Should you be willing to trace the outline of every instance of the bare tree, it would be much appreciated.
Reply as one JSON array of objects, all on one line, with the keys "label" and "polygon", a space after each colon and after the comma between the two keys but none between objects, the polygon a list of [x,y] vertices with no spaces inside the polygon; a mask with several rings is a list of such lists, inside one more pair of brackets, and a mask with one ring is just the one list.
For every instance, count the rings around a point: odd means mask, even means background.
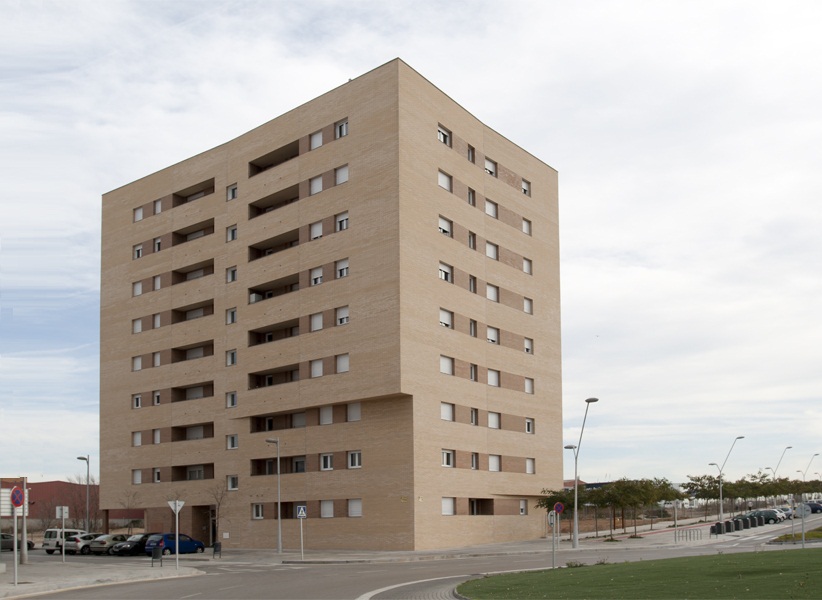
[{"label": "bare tree", "polygon": [[[139,494],[139,492],[126,489],[122,493],[118,502],[123,509],[128,512],[137,505]],[[128,523],[128,534],[132,536],[133,530],[133,520],[129,518]]]},{"label": "bare tree", "polygon": [[221,509],[228,504],[230,497],[227,486],[225,481],[222,482],[209,489],[209,495],[214,502],[214,534],[216,539],[212,539],[212,544],[219,541],[219,536],[221,531],[220,527],[221,513]]}]

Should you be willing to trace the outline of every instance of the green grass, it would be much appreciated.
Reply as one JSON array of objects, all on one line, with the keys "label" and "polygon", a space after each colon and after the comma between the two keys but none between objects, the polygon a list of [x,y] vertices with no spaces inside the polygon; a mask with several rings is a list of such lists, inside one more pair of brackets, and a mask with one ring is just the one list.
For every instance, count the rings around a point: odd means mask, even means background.
[{"label": "green grass", "polygon": [[567,599],[806,599],[822,597],[822,549],[793,550],[727,554],[614,564],[600,564],[581,567],[491,576],[466,582],[457,588],[460,594],[473,600],[498,599]]},{"label": "green grass", "polygon": [[[799,524],[795,524],[793,537],[791,534],[786,534],[773,539],[776,541],[783,542],[801,542],[802,538],[801,523]],[[805,532],[805,540],[817,540],[822,539],[822,528],[817,528]]]}]

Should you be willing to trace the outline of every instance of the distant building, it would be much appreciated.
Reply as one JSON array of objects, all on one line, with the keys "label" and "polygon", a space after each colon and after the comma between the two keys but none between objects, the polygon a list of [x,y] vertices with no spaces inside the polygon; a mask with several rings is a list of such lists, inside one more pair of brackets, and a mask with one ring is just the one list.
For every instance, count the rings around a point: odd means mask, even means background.
[{"label": "distant building", "polygon": [[537,538],[544,533],[544,513],[534,508],[542,490],[562,484],[560,329],[557,172],[482,123],[398,58],[233,140],[103,195],[102,214],[101,385],[101,505],[114,510],[126,496],[145,510],[148,529],[171,530],[174,518],[167,501],[184,500],[180,530],[204,541],[239,547],[276,548],[278,481],[285,548],[300,546],[299,507],[306,507],[306,548],[423,549]]}]

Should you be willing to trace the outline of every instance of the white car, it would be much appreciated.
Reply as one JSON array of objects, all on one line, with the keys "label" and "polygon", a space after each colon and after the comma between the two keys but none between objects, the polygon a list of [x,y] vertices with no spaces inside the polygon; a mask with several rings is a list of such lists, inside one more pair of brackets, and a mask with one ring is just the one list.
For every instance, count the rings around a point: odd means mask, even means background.
[{"label": "white car", "polygon": [[69,539],[75,536],[85,534],[86,530],[72,529],[62,529],[52,528],[45,531],[42,547],[46,552],[48,554],[52,554],[56,551],[60,552],[65,539]]}]

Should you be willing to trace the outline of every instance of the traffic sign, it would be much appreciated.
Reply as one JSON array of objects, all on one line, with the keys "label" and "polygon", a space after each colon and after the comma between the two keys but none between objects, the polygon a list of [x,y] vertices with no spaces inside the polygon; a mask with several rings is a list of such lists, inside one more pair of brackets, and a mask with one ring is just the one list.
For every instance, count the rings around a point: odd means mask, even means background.
[{"label": "traffic sign", "polygon": [[564,504],[560,502],[556,502],[553,508],[553,509],[556,513],[561,514],[564,510]]},{"label": "traffic sign", "polygon": [[297,518],[299,519],[303,519],[307,518],[307,516],[306,505],[298,505],[297,508]]},{"label": "traffic sign", "polygon": [[183,507],[186,501],[176,500],[172,500],[167,502],[173,512],[177,515]]},{"label": "traffic sign", "polygon": [[12,505],[16,508],[19,508],[24,505],[25,500],[23,490],[17,487],[13,487],[11,491],[10,497]]},{"label": "traffic sign", "polygon": [[803,504],[799,504],[794,509],[794,514],[799,517],[803,518],[812,514],[812,510],[810,506]]}]

